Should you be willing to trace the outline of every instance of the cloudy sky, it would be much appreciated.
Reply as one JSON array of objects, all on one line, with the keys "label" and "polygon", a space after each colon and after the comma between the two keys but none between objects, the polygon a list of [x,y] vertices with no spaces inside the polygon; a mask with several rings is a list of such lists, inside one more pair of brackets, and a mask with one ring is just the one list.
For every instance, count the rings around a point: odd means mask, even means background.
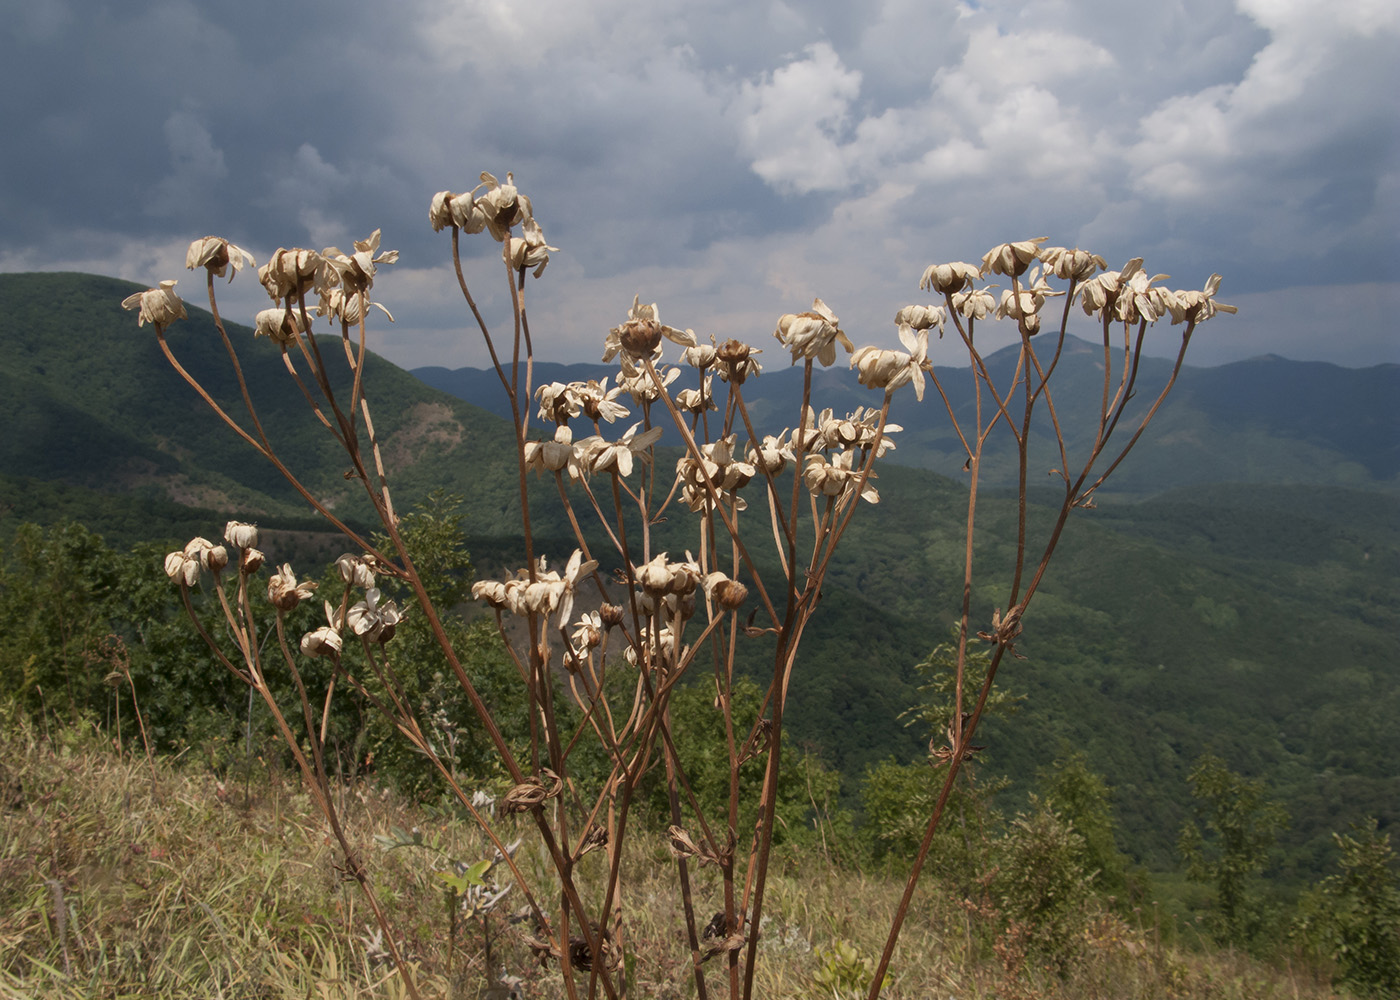
[{"label": "cloudy sky", "polygon": [[[539,354],[553,361],[597,360],[604,332],[622,319],[635,293],[660,304],[662,320],[704,334],[768,341],[777,316],[824,297],[857,342],[894,342],[894,310],[923,299],[917,281],[929,262],[978,258],[994,243],[1037,236],[1100,253],[1115,267],[1134,255],[1188,289],[1222,272],[1221,299],[1242,308],[1201,328],[1194,361],[1213,364],[1268,352],[1355,366],[1400,360],[1400,288],[1389,265],[1400,223],[1400,5],[1393,0],[1157,0],[1151,3],[1096,0],[817,0],[397,0],[391,3],[249,0],[226,4],[124,0],[0,0],[0,102],[7,132],[0,164],[0,271],[78,269],[150,282],[185,275],[179,290],[199,304],[202,282],[183,270],[184,246],[207,232],[229,237],[263,261],[277,246],[346,246],[378,226],[402,258],[374,287],[398,323],[380,326],[376,347],[402,365],[483,363],[450,271],[449,239],[426,223],[434,191],[471,189],[481,171],[512,172],[558,252],[528,292]],[[484,235],[470,239],[469,275],[493,317],[504,308],[497,246]],[[268,300],[246,273],[224,292],[230,317],[247,322]]]}]

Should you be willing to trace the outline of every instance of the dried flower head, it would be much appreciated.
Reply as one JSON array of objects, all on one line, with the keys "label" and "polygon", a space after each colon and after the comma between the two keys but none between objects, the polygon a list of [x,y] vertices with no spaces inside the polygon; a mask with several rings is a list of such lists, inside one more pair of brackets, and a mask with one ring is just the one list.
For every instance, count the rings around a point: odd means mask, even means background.
[{"label": "dried flower head", "polygon": [[676,394],[675,401],[678,409],[695,415],[699,415],[709,410],[717,410],[712,389],[713,375],[705,375],[702,379],[699,388],[693,389],[683,389]]},{"label": "dried flower head", "polygon": [[910,305],[902,308],[896,313],[895,320],[897,327],[908,326],[917,331],[927,330],[937,326],[940,332],[940,337],[947,320],[947,312],[945,307],[930,305]]},{"label": "dried flower head", "polygon": [[763,352],[748,344],[735,339],[730,339],[719,345],[716,351],[715,367],[722,381],[742,385],[748,376],[761,374],[761,366],[754,356]]},{"label": "dried flower head", "polygon": [[1235,306],[1216,302],[1215,297],[1221,281],[1220,274],[1212,274],[1201,291],[1195,290],[1176,292],[1170,304],[1173,325],[1185,321],[1202,322],[1211,318],[1218,312],[1235,314],[1239,311]]},{"label": "dried flower head", "polygon": [[634,465],[634,456],[645,462],[647,450],[661,437],[662,428],[657,426],[639,434],[640,423],[635,423],[621,439],[611,443],[604,441],[589,455],[588,472],[599,473],[615,470],[618,475],[625,477],[630,475]]},{"label": "dried flower head", "polygon": [[[479,213],[484,220],[486,228],[497,242],[505,242],[512,227],[534,217],[529,199],[517,191],[512,173],[507,172],[505,184],[500,183],[495,176],[486,171],[479,175],[481,183],[472,193],[471,214]],[[475,198],[475,190],[486,187],[485,194]]]},{"label": "dried flower head", "polygon": [[816,359],[825,367],[833,364],[836,356],[835,345],[839,342],[849,355],[853,350],[853,345],[839,326],[839,320],[821,299],[816,298],[809,312],[783,315],[779,320],[774,336],[791,350],[794,364],[799,358]]},{"label": "dried flower head", "polygon": [[280,306],[259,311],[255,317],[254,336],[266,336],[283,347],[295,345],[297,333],[306,333],[306,325],[299,310]]},{"label": "dried flower head", "polygon": [[748,595],[747,588],[741,583],[720,572],[712,572],[705,577],[704,588],[707,594],[718,604],[726,610],[736,610],[743,605]]},{"label": "dried flower head", "polygon": [[963,262],[952,262],[948,263],[931,265],[924,271],[920,281],[920,288],[946,295],[951,295],[968,287],[980,276],[981,272],[977,265]]},{"label": "dried flower head", "polygon": [[299,248],[289,249],[279,248],[268,262],[258,270],[259,279],[273,301],[280,301],[290,296],[300,295],[312,289],[324,262],[321,256],[313,251]]},{"label": "dried flower head", "polygon": [[1107,266],[1103,257],[1076,248],[1053,247],[1040,249],[1039,258],[1045,265],[1047,273],[1051,273],[1063,280],[1073,279],[1079,281],[1088,279]]},{"label": "dried flower head", "polygon": [[372,642],[385,643],[392,639],[403,617],[395,601],[391,600],[380,602],[381,592],[377,587],[370,586],[366,591],[364,600],[353,605],[347,612],[346,621],[355,635],[363,637]]},{"label": "dried flower head", "polygon": [[231,544],[241,549],[255,548],[259,541],[259,534],[256,525],[234,521],[228,521],[224,533],[225,540]]},{"label": "dried flower head", "polygon": [[367,590],[375,587],[376,582],[372,569],[364,558],[348,553],[341,555],[336,561],[337,569],[342,580],[352,586]]},{"label": "dried flower head", "polygon": [[922,401],[924,390],[924,371],[931,367],[927,359],[928,336],[927,327],[916,333],[911,325],[900,325],[899,330],[900,341],[906,346],[906,351],[880,349],[872,346],[862,347],[853,354],[850,365],[857,370],[859,383],[874,388],[884,388],[888,396],[903,385],[913,383],[917,400]]},{"label": "dried flower head", "polygon": [[1028,240],[1001,244],[993,248],[983,257],[980,273],[984,275],[993,273],[1016,277],[1025,272],[1032,261],[1036,259],[1039,245],[1047,240],[1047,236]]},{"label": "dried flower head", "polygon": [[578,478],[579,469],[575,460],[576,452],[572,437],[572,432],[569,427],[562,425],[557,428],[553,440],[526,442],[524,455],[526,467],[542,474],[548,472],[552,473],[570,469],[571,478]]},{"label": "dried flower head", "polygon": [[995,286],[989,286],[979,289],[970,286],[964,290],[951,295],[952,307],[963,317],[972,320],[984,319],[995,311],[997,302],[991,291]]},{"label": "dried flower head", "polygon": [[536,220],[529,218],[522,223],[522,237],[511,237],[503,242],[503,257],[508,266],[517,270],[534,268],[533,276],[539,278],[549,261],[549,253],[558,251],[557,247],[547,245],[541,228]]},{"label": "dried flower head", "polygon": [[329,316],[334,320],[347,326],[358,326],[365,317],[367,308],[371,305],[383,312],[390,322],[394,322],[394,316],[383,304],[369,299],[367,292],[351,290],[337,286],[323,289],[316,310],[317,315]]},{"label": "dried flower head", "polygon": [[248,252],[220,237],[206,236],[191,243],[187,251],[186,268],[192,270],[198,267],[204,267],[214,276],[223,277],[227,271],[232,270],[228,276],[230,283],[243,266],[255,266],[254,258]]},{"label": "dried flower head", "polygon": [[605,377],[601,382],[594,380],[582,381],[571,383],[570,387],[575,396],[584,415],[594,422],[604,421],[610,423],[631,413],[626,406],[616,401],[624,391],[620,386],[608,389],[609,378]]},{"label": "dried flower head", "polygon": [[307,581],[299,584],[290,564],[283,564],[278,572],[270,578],[268,586],[268,599],[276,609],[283,612],[293,610],[302,600],[310,598],[319,585],[313,581]]},{"label": "dried flower head", "polygon": [[158,330],[163,330],[177,319],[188,318],[183,302],[173,291],[177,280],[165,280],[156,288],[149,289],[132,295],[123,300],[122,307],[128,310],[138,310],[138,328],[150,321]]},{"label": "dried flower head", "polygon": [[660,345],[663,337],[685,348],[698,346],[692,330],[683,331],[662,324],[659,319],[659,312],[656,304],[641,304],[637,294],[628,314],[628,319],[617,327],[611,329],[605,343],[604,362],[610,361],[621,352],[625,360],[640,362],[648,360],[655,362],[660,358]]}]

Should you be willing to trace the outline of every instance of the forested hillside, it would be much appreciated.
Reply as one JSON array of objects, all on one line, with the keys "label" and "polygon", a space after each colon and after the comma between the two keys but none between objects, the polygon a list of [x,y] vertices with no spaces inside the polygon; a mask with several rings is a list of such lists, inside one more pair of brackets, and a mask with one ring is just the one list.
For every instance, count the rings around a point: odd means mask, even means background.
[{"label": "forested hillside", "polygon": [[[1120,486],[1093,510],[1078,511],[1017,644],[1025,659],[1007,663],[997,682],[1024,699],[1018,713],[988,720],[981,772],[1008,774],[1018,796],[1049,760],[1079,748],[1111,787],[1124,847],[1150,868],[1175,867],[1175,840],[1189,800],[1186,772],[1207,751],[1269,784],[1291,814],[1284,874],[1318,871],[1332,832],[1365,815],[1400,821],[1396,718],[1400,708],[1400,513],[1396,500],[1396,366],[1357,371],[1267,359],[1219,369],[1191,369]],[[118,304],[135,286],[105,277],[47,274],[0,276],[0,413],[9,429],[0,446],[0,539],[12,539],[19,523],[82,522],[124,551],[139,541],[175,542],[217,531],[229,513],[284,529],[283,544],[314,550],[318,525],[277,474],[210,414]],[[795,738],[844,777],[843,803],[858,810],[860,783],[873,764],[924,759],[930,733],[900,715],[923,700],[917,669],[956,618],[966,492],[942,432],[936,400],[915,414],[902,399],[895,459],[922,468],[880,465],[880,504],[860,509],[823,596],[821,624],[809,638],[792,688]],[[462,496],[462,523],[479,575],[498,575],[520,559],[511,534],[517,502],[508,429],[501,421],[376,358],[366,383],[400,508],[408,511],[438,487]],[[340,459],[291,386],[274,347],[236,326],[232,331],[271,437],[316,493],[353,522],[367,512]],[[233,414],[241,410],[226,356],[206,314],[190,306],[191,319],[171,329],[171,347]],[[1013,510],[992,495],[980,516],[999,525],[977,556],[992,566],[1011,544]],[[1092,395],[1094,352],[1075,344],[1063,385]],[[542,480],[531,501],[541,538],[564,523]],[[995,588],[974,594],[974,618],[987,621],[1006,596]],[[789,390],[777,363],[759,379],[774,407]],[[663,524],[657,542],[681,552],[691,543]],[[853,406],[872,402],[853,382],[841,391]]]}]

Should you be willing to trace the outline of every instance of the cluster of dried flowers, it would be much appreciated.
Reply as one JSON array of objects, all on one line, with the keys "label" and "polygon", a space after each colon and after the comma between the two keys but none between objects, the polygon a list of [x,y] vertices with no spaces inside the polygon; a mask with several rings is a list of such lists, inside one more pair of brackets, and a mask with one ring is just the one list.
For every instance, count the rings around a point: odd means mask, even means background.
[{"label": "cluster of dried flowers", "polygon": [[[990,630],[977,631],[969,620],[976,488],[970,499],[956,712],[945,747],[933,751],[955,777],[1002,654],[1011,648],[1069,510],[1084,506],[1136,439],[1099,474],[1096,465],[1133,392],[1143,331],[1163,318],[1186,326],[1182,351],[1197,323],[1235,308],[1217,302],[1218,274],[1199,291],[1172,291],[1136,257],[1115,272],[1088,250],[1044,246],[1045,237],[997,245],[976,264],[958,261],[928,266],[919,285],[942,301],[904,306],[893,317],[900,347],[854,346],[825,302],[778,318],[773,335],[808,375],[793,425],[775,434],[756,431],[743,393],[746,382],[761,374],[760,350],[737,339],[702,344],[693,331],[662,324],[657,306],[635,298],[624,320],[605,334],[602,359],[619,364],[615,378],[531,386],[524,275],[541,276],[553,251],[515,179],[483,173],[471,192],[435,194],[428,213],[434,231],[449,230],[462,291],[493,356],[497,353],[460,269],[458,235],[486,232],[500,245],[514,308],[515,362],[496,365],[514,406],[527,563],[500,579],[478,581],[471,594],[491,609],[529,697],[532,735],[528,754],[510,747],[457,659],[402,544],[361,383],[366,315],[377,266],[397,261],[397,251],[381,252],[378,229],[352,251],[281,249],[256,273],[276,305],[254,317],[255,333],[273,339],[323,425],[344,445],[387,533],[393,552],[341,557],[337,564],[345,594],[297,644],[302,655],[329,658],[341,679],[372,699],[428,759],[494,842],[534,911],[533,951],[564,966],[566,994],[578,996],[573,973],[587,973],[587,992],[618,996],[623,908],[620,843],[639,779],[661,761],[672,801],[671,840],[686,901],[687,936],[698,990],[705,992],[704,962],[721,954],[731,997],[750,996],[774,822],[783,713],[802,635],[817,607],[829,562],[861,499],[878,503],[873,464],[893,448],[890,397],[907,385],[922,402],[929,379],[948,402],[928,357],[930,333],[954,331],[969,351],[978,388],[996,399],[968,430],[947,412],[966,449],[974,487],[984,442],[1000,417],[1020,449],[1023,498],[1031,408],[1054,405],[1048,387],[1075,300],[1101,328],[1106,368],[1097,444],[1076,479],[1060,437],[1065,504],[1038,566],[1026,575],[1027,529],[1023,509],[1006,616],[998,608]],[[535,898],[494,831],[487,797],[463,791],[426,736],[393,673],[378,665],[404,614],[375,584],[385,571],[408,583],[512,782],[501,811],[531,814],[558,878],[553,915]],[[239,649],[231,658],[205,633],[221,662],[264,694],[334,829],[336,813],[315,732],[296,735],[268,694],[246,594],[264,559],[254,526],[230,521],[221,545],[199,537],[164,559],[185,600],[208,572]],[[704,816],[669,733],[668,698],[678,680],[697,662],[713,663],[716,708],[725,718],[732,794],[727,816]],[[777,636],[763,714],[748,733],[736,732],[731,707],[737,640],[758,635]],[[534,553],[525,470],[554,482],[578,543],[560,572]],[[1025,382],[1024,417],[1012,420],[1008,387],[995,387],[973,339],[975,323],[1013,320],[1022,342],[1014,382]],[[884,392],[880,403],[841,416],[811,400],[812,367],[834,365],[840,348],[863,386]],[[723,884],[723,944],[701,951],[686,859],[717,867]],[[314,341],[306,296],[316,297],[315,314],[338,322],[354,378],[350,406],[340,405]],[[190,244],[186,267],[204,269],[219,332],[213,280],[256,264],[247,251],[212,235]],[[739,767],[755,757],[765,762],[758,821],[745,853],[738,843]],[[161,334],[186,312],[170,280],[124,301]],[[581,735],[592,730],[614,768],[600,788],[582,789],[574,782],[569,759]],[[657,549],[652,534],[674,504],[695,516],[696,542],[681,560]],[[281,641],[284,616],[318,589],[283,564],[266,585]],[[996,647],[974,711],[962,713],[962,669],[969,636]],[[357,543],[363,542],[303,488],[259,428],[257,439],[234,423],[171,355],[176,367],[232,427],[274,463],[318,510]],[[604,846],[608,871],[602,897],[586,904],[573,872],[581,857]],[[663,419],[672,423],[685,445],[671,477],[655,467]],[[352,636],[382,689],[371,690],[341,662]],[[779,577],[765,580],[754,560],[755,535],[771,532]],[[583,720],[572,737],[562,731],[553,689],[563,684]],[[1123,329],[1118,389],[1111,393],[1109,348],[1117,326]],[[309,728],[313,711],[288,644],[280,641],[286,667],[297,680]],[[287,351],[297,348],[325,402],[316,403]],[[881,983],[908,901],[907,892],[873,983]],[[371,435],[373,476],[355,430],[360,414]],[[552,434],[530,436],[531,398]],[[757,533],[741,529],[755,507],[768,513]],[[1046,303],[1064,298],[1058,324],[1044,320]],[[236,565],[234,600],[225,593],[225,569]],[[665,363],[666,342],[681,348],[678,363]],[[350,350],[350,326],[360,328],[360,353]],[[1042,360],[1035,345],[1049,340],[1053,356]],[[675,388],[687,368],[694,387]],[[621,682],[609,664],[628,664]],[[1059,336],[1032,340],[1056,324]]]}]

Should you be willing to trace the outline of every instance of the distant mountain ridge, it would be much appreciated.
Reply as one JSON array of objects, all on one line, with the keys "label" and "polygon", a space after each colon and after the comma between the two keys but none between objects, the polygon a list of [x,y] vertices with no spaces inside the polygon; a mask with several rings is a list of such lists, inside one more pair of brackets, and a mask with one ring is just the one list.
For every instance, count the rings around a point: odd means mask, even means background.
[{"label": "distant mountain ridge", "polygon": [[[1400,365],[1388,364],[1353,370],[1322,362],[1296,362],[1270,355],[1207,369],[1187,366],[1131,461],[1113,484],[1116,491],[1146,495],[1188,484],[1234,482],[1345,485],[1352,488],[1400,489]],[[903,426],[890,461],[960,478],[964,458],[939,399],[931,387],[921,405],[908,389],[896,394],[890,420]],[[1088,427],[1102,392],[1102,349],[1097,345],[1070,336],[1054,381],[1057,405],[1075,412],[1069,426]],[[801,370],[779,358],[745,386],[745,397],[762,434],[789,426],[801,399]],[[411,372],[425,383],[504,417],[510,415],[507,400],[494,371],[469,368],[420,367]],[[814,398],[842,412],[880,403],[881,395],[857,384],[853,373],[839,364],[814,373]],[[536,384],[616,377],[616,365],[535,363]],[[940,367],[937,371],[961,420],[972,417],[970,370]],[[1145,359],[1135,406],[1155,397],[1171,365],[1162,358]],[[1005,376],[1017,351],[1009,346],[988,358],[989,369]],[[991,484],[1009,483],[1009,469],[983,468]],[[1040,453],[1046,466],[1059,464],[1042,431]],[[724,387],[716,380],[715,391],[723,400]],[[694,375],[683,367],[682,384]]]}]

